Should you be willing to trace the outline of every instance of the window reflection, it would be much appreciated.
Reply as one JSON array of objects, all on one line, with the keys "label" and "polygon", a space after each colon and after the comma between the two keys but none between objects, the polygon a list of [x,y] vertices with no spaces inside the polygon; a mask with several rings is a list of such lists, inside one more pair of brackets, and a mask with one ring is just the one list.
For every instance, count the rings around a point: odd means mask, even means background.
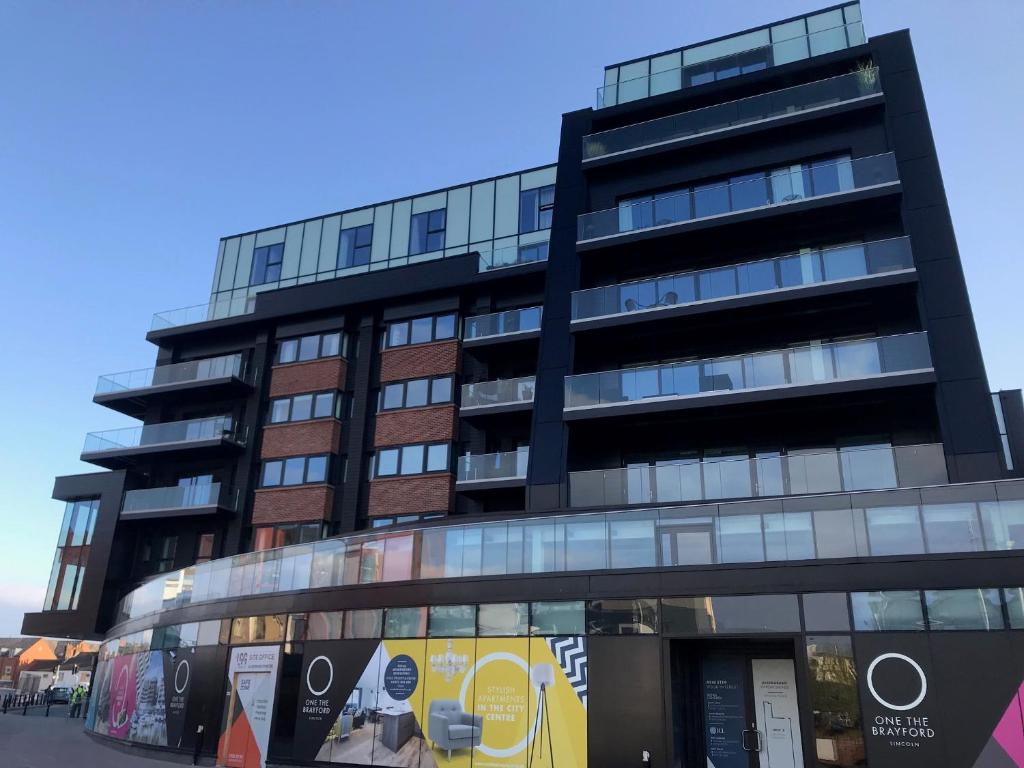
[{"label": "window reflection", "polygon": [[807,636],[807,651],[811,705],[814,716],[815,744],[818,760],[827,765],[848,767],[864,765],[866,756],[860,717],[856,664],[854,660],[851,637],[847,636]]}]

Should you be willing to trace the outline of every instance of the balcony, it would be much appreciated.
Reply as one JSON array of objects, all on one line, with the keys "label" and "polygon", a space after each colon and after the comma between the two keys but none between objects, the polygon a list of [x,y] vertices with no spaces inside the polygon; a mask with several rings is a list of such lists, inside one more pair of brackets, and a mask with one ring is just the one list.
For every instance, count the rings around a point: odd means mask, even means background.
[{"label": "balcony", "polygon": [[514,451],[503,452],[488,454],[459,456],[456,479],[456,489],[460,491],[493,489],[525,485],[528,465],[529,447],[524,447]]},{"label": "balcony", "polygon": [[692,502],[900,488],[939,485],[947,482],[947,473],[942,443],[910,446],[862,446],[819,451],[759,454],[755,458],[731,456],[687,459],[651,466],[569,472],[570,506],[578,508],[642,504]]},{"label": "balcony", "polygon": [[243,296],[234,298],[216,300],[203,304],[159,312],[154,314],[151,323],[150,332],[161,331],[223,319],[251,314],[255,311],[255,296]]},{"label": "balcony", "polygon": [[503,413],[515,411],[529,410],[533,404],[535,388],[535,376],[527,376],[518,378],[466,384],[462,385],[460,415],[467,416],[485,413]]},{"label": "balcony", "polygon": [[465,318],[463,341],[463,346],[468,347],[501,342],[538,338],[540,334],[542,307],[537,306]]},{"label": "balcony", "polygon": [[478,272],[482,273],[514,267],[542,264],[548,260],[549,245],[547,240],[514,246],[498,248],[488,251],[479,252]]},{"label": "balcony", "polygon": [[880,241],[807,251],[741,264],[659,276],[653,278],[574,292],[572,296],[572,329],[584,330],[750,305],[916,280],[909,238],[902,237]]},{"label": "balcony", "polygon": [[846,158],[824,162],[800,164],[740,175],[727,182],[705,185],[646,197],[641,200],[623,201],[618,207],[582,214],[578,218],[577,246],[579,250],[629,242],[655,235],[676,233],[729,222],[742,214],[745,218],[798,210],[825,202],[837,202],[898,191],[899,183],[896,162],[892,152],[878,155],[852,159]]},{"label": "balcony", "polygon": [[583,157],[585,166],[647,154],[710,138],[734,134],[742,127],[770,127],[816,115],[834,114],[851,107],[880,102],[882,92],[877,68],[867,68],[843,75],[690,111],[589,135],[583,138]]},{"label": "balcony", "polygon": [[934,382],[934,376],[926,332],[906,334],[830,343],[817,343],[777,350],[570,376],[565,379],[565,419],[574,419],[692,408]]},{"label": "balcony", "polygon": [[208,391],[215,390],[226,393],[236,389],[248,389],[249,379],[244,357],[241,353],[106,375],[99,377],[93,401],[139,419],[150,404],[162,401],[177,394],[201,388]]},{"label": "balcony", "polygon": [[600,109],[758,71],[863,44],[866,40],[858,2],[714,41],[607,68],[605,72],[605,85],[597,89],[596,107]]},{"label": "balcony", "polygon": [[132,490],[126,492],[122,504],[120,518],[124,520],[177,517],[181,516],[214,514],[223,511],[236,513],[239,509],[239,494],[237,489],[233,489],[216,482],[203,484]]},{"label": "balcony", "polygon": [[108,468],[121,468],[131,463],[134,458],[158,453],[175,454],[186,452],[206,453],[224,449],[238,449],[246,445],[247,427],[237,424],[230,415],[173,422],[169,422],[91,433],[87,435],[81,456],[82,460]]}]

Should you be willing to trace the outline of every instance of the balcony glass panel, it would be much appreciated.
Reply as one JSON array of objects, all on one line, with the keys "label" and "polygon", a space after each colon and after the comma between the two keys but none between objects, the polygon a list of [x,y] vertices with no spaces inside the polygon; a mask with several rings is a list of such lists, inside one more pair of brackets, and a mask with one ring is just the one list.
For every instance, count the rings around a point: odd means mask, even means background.
[{"label": "balcony glass panel", "polygon": [[535,382],[535,377],[529,376],[520,378],[465,384],[462,387],[461,407],[465,408],[532,402],[534,398]]},{"label": "balcony glass panel", "polygon": [[525,478],[528,464],[529,448],[524,447],[514,451],[493,453],[489,454],[467,455],[458,458],[457,481],[462,482]]},{"label": "balcony glass panel", "polygon": [[[864,508],[858,504],[859,494],[804,497],[800,511],[785,511],[777,504],[734,502],[618,512],[603,512],[414,529],[397,533],[365,533],[216,560],[158,576],[128,594],[119,606],[118,622],[158,611],[221,599],[354,584],[528,573],[547,573],[758,562],[1021,549],[1024,543],[1008,540],[1005,528],[1021,518],[1021,501],[998,501],[990,486],[978,485],[982,501],[939,505],[925,503],[918,491],[902,506]],[[918,593],[859,593],[853,598],[857,630],[916,629],[923,627]],[[948,610],[940,606],[949,628],[969,628],[992,618],[985,603],[998,604],[991,596],[949,592],[934,595],[928,610],[948,596]],[[977,537],[977,521],[1003,529],[989,537]],[[963,606],[980,606],[979,612]]]},{"label": "balcony glass panel", "polygon": [[96,390],[97,395],[129,391],[164,385],[229,377],[243,378],[243,356],[239,354],[223,356],[106,375],[99,377]]},{"label": "balcony glass panel", "polygon": [[577,241],[584,241],[757,208],[779,205],[898,181],[897,167],[893,155],[889,153],[864,158],[831,160],[801,164],[735,177],[728,181],[695,186],[691,195],[689,190],[662,193],[651,198],[624,201],[616,208],[581,214],[578,218]]},{"label": "balcony glass panel", "polygon": [[605,85],[597,89],[596,104],[598,109],[637,100],[664,93],[726,79],[862,44],[866,39],[859,13],[852,12],[854,5],[838,9],[772,27],[755,30],[710,43],[699,44],[683,50],[621,65],[606,70]]},{"label": "balcony glass panel", "polygon": [[91,433],[86,436],[83,453],[110,451],[116,451],[140,447],[211,440],[219,438],[244,442],[244,432],[237,428],[231,416],[214,417],[174,422],[159,423],[142,426]]},{"label": "balcony glass panel", "polygon": [[571,408],[639,401],[652,398],[668,398],[797,384],[807,385],[836,380],[870,378],[885,374],[925,370],[931,367],[927,336],[924,332],[829,343],[814,343],[807,346],[735,356],[569,376],[565,378],[565,408]]},{"label": "balcony glass panel", "polygon": [[154,314],[151,323],[151,330],[155,331],[231,317],[240,316],[253,313],[255,309],[255,296],[244,296],[234,298],[218,300],[203,304],[183,308],[164,311]]},{"label": "balcony glass panel", "polygon": [[465,318],[464,340],[478,339],[539,330],[542,314],[542,307],[525,308]]},{"label": "balcony glass panel", "polygon": [[[882,92],[877,67],[864,70],[682,113],[585,136],[583,140],[583,158],[590,159],[676,140],[850,101]],[[779,45],[802,45],[806,52],[806,38],[799,38]],[[660,77],[663,84],[671,73],[652,75],[652,86],[658,85],[654,78]],[[678,69],[675,74],[678,82]]]},{"label": "balcony glass panel", "polygon": [[478,272],[484,272],[492,270],[532,263],[548,261],[549,244],[546,240],[541,242],[481,251],[479,255]]},{"label": "balcony glass panel", "polygon": [[213,482],[190,485],[132,490],[125,492],[121,510],[122,514],[140,513],[154,510],[175,509],[220,505],[232,509],[236,509],[237,493],[222,487],[220,483]]}]

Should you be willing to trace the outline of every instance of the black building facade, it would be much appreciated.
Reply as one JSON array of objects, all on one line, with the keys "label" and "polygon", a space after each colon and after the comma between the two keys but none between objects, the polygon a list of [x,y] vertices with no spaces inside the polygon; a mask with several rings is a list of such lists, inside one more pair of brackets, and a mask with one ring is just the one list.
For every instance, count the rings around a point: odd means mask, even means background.
[{"label": "black building facade", "polygon": [[108,471],[57,479],[53,496],[68,503],[43,612],[25,615],[25,633],[103,639],[86,728],[96,737],[143,750],[191,752],[202,724],[205,753],[219,765],[612,766],[787,768],[798,766],[1024,766],[1024,480],[1024,409],[1019,391],[990,394],[908,32],[866,37],[858,3],[851,3],[606,68],[596,107],[564,114],[557,164],[222,239],[209,304],[154,316],[155,368],[100,377],[95,401],[141,421],[140,426],[87,436],[82,458]]}]

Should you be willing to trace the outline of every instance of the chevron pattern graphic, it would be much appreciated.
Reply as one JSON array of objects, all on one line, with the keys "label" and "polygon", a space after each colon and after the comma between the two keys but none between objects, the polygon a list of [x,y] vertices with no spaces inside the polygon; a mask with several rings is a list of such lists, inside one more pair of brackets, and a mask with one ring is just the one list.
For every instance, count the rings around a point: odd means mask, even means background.
[{"label": "chevron pattern graphic", "polygon": [[580,700],[586,711],[587,705],[588,663],[586,648],[586,638],[579,636],[557,636],[547,638],[548,645]]}]

